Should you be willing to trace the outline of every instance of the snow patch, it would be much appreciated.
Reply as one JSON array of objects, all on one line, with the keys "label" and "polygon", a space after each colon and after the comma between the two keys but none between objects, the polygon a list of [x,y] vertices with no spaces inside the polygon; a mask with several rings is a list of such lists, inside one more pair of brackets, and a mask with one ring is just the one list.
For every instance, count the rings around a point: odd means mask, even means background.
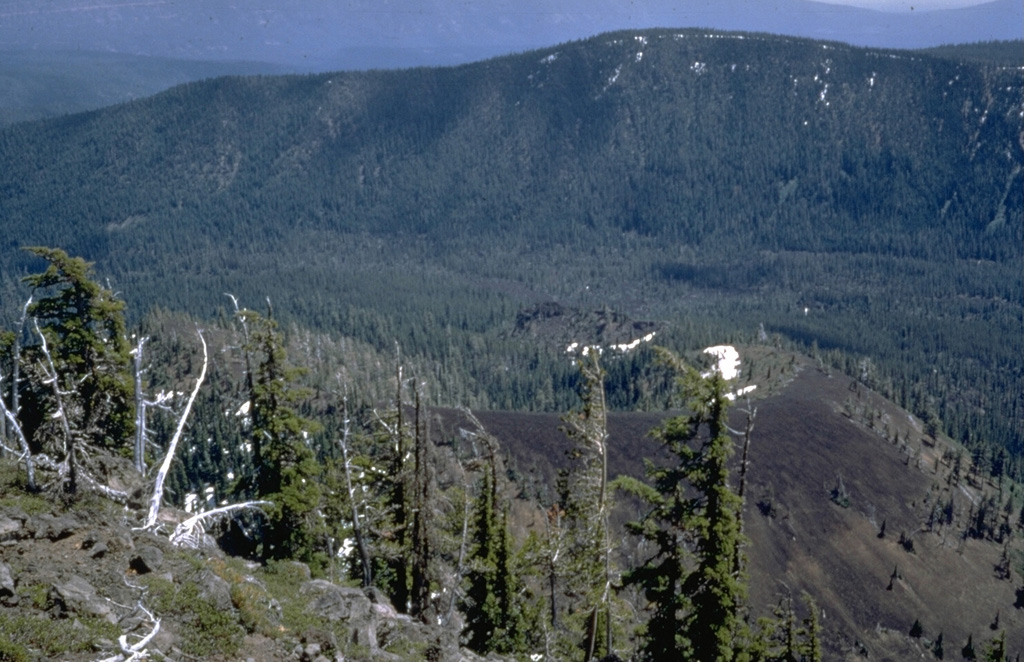
[{"label": "snow patch", "polygon": [[710,347],[705,349],[703,353],[710,354],[718,359],[717,365],[710,371],[702,374],[702,376],[707,377],[713,372],[719,372],[725,380],[731,380],[738,376],[739,372],[740,359],[738,351],[732,345],[722,345]]},{"label": "snow patch", "polygon": [[[608,350],[615,350],[622,353],[628,352],[636,348],[643,343],[648,343],[652,341],[656,335],[656,332],[651,332],[640,338],[635,339],[627,343],[609,345]],[[571,354],[579,354],[585,357],[589,355],[591,351],[596,352],[598,356],[603,355],[605,349],[598,345],[584,345],[579,342],[572,342],[566,348],[566,353]]]},{"label": "snow patch", "polygon": [[607,90],[610,86],[616,82],[621,72],[621,64],[614,69],[612,76],[610,76],[604,89]]},{"label": "snow patch", "polygon": [[612,345],[612,348],[624,353],[636,348],[641,344],[652,341],[656,334],[656,332],[652,332],[640,338],[636,339],[628,343]]},{"label": "snow patch", "polygon": [[727,400],[733,401],[737,398],[747,394],[753,391],[757,388],[757,385],[750,385],[740,389],[733,393],[727,393],[725,396]]},{"label": "snow patch", "polygon": [[560,54],[559,52],[555,52],[541,59],[539,62],[543,64],[548,64],[552,63],[557,60]]}]

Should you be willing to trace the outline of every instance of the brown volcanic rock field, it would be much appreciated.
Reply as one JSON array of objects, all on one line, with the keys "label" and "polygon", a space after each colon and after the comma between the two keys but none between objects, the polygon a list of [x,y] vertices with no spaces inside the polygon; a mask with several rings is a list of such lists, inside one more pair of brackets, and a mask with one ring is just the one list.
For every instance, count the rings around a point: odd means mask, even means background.
[{"label": "brown volcanic rock field", "polygon": [[[748,538],[749,588],[754,615],[766,615],[779,600],[791,596],[797,605],[804,590],[818,602],[828,659],[933,659],[930,642],[942,632],[946,659],[961,660],[960,650],[971,634],[980,658],[984,643],[1005,629],[1009,659],[1024,651],[1024,609],[1014,607],[1022,580],[1016,571],[1011,581],[997,579],[994,572],[1002,547],[992,541],[961,540],[962,523],[983,489],[996,490],[995,485],[972,484],[948,485],[950,468],[940,457],[951,441],[926,439],[920,421],[845,376],[800,359],[790,381],[756,403],[757,413],[752,439],[744,520]],[[510,469],[524,496],[550,502],[553,480],[569,446],[559,415],[500,412],[475,412],[484,426],[502,442]],[[609,473],[642,475],[643,458],[658,456],[658,443],[646,434],[665,415],[657,413],[613,413],[609,419]],[[958,519],[948,530],[925,531],[925,524],[935,502],[947,502],[952,490]],[[840,476],[849,498],[849,507],[841,507],[830,498]],[[466,425],[451,411],[442,413],[442,425],[449,429]],[[924,628],[923,638],[912,638],[908,634],[916,618]],[[733,427],[743,429],[743,414],[734,409]],[[901,533],[912,540],[912,552],[900,543]],[[765,516],[769,500],[775,512]],[[991,628],[998,612],[999,629]],[[886,535],[878,537],[884,521]]]}]

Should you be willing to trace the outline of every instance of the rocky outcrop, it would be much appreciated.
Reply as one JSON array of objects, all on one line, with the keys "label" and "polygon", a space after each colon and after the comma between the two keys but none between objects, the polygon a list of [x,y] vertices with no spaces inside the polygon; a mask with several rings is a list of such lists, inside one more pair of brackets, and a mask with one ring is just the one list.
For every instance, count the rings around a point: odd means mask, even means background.
[{"label": "rocky outcrop", "polygon": [[343,621],[347,623],[351,633],[350,641],[373,651],[379,651],[377,635],[377,613],[371,601],[362,590],[335,585],[325,580],[316,579],[305,582],[300,592],[310,600],[306,609],[332,622]]}]

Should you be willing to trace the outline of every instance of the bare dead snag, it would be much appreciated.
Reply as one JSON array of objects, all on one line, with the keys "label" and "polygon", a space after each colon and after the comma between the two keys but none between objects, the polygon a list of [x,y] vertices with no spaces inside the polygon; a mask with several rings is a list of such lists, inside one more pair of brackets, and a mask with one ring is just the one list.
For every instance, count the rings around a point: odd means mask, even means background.
[{"label": "bare dead snag", "polygon": [[140,475],[144,475],[146,470],[144,456],[145,452],[146,424],[146,407],[147,403],[144,397],[142,387],[142,358],[144,345],[148,338],[140,337],[136,346],[132,352],[134,356],[134,381],[135,389],[136,421],[135,440],[133,452],[134,465]]},{"label": "bare dead snag", "polygon": [[344,422],[343,433],[339,443],[342,453],[344,470],[353,526],[353,531],[363,571],[362,585],[368,588],[372,583],[372,567],[366,542],[363,534],[362,525],[357,498],[357,494],[352,482],[350,461],[348,453],[348,447],[350,432],[350,422],[347,395],[343,399]]},{"label": "bare dead snag", "polygon": [[[0,413],[4,419],[9,422],[14,433],[18,440],[21,451],[18,459],[24,461],[26,465],[27,481],[27,486],[30,491],[36,491],[34,464],[32,453],[26,438],[14,411],[9,410],[6,406],[1,396],[0,399]],[[13,454],[17,454],[17,452],[4,446],[5,450]],[[4,379],[0,373],[0,385]]]},{"label": "bare dead snag", "polygon": [[197,330],[202,345],[204,360],[201,371],[190,397],[180,418],[177,427],[156,477],[153,494],[150,500],[149,512],[143,528],[149,529],[155,526],[162,498],[164,482],[189,415],[191,409],[206,375],[208,363],[208,353],[206,343],[201,331]]}]

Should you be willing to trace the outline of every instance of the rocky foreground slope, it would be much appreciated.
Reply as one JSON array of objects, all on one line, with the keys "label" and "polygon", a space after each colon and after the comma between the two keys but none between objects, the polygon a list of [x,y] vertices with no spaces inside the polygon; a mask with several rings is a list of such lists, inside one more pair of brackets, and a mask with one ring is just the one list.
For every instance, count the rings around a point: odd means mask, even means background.
[{"label": "rocky foreground slope", "polygon": [[133,653],[148,652],[150,659],[189,660],[289,660],[309,662],[344,660],[436,660],[468,662],[482,658],[459,648],[456,631],[423,625],[398,614],[380,593],[312,578],[306,565],[288,562],[264,568],[228,557],[211,547],[198,551],[173,547],[164,536],[131,528],[125,513],[105,502],[89,501],[62,513],[45,499],[17,494],[12,488],[10,468],[5,465],[3,495],[0,499],[0,660],[16,662],[35,660],[128,660]]}]

